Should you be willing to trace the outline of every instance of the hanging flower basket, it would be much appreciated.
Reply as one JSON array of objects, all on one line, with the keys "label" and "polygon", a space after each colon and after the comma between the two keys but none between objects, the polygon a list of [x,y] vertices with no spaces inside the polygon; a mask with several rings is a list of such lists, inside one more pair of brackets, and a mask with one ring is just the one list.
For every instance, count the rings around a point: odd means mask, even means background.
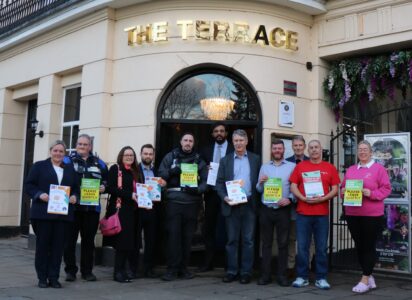
[{"label": "hanging flower basket", "polygon": [[347,59],[333,63],[329,72],[323,83],[324,91],[328,101],[328,105],[335,111],[336,121],[339,121],[341,110],[346,105],[355,105],[359,110],[369,102],[379,101],[385,98],[395,102],[395,89],[399,89],[405,99],[408,90],[412,83],[412,51],[399,51],[391,54]]}]

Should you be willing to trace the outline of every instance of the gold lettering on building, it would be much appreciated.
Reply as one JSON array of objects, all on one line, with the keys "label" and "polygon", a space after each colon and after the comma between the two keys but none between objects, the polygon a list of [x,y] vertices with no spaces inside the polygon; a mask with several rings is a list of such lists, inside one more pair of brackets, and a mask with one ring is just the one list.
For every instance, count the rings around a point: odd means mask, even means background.
[{"label": "gold lettering on building", "polygon": [[203,40],[210,40],[211,36],[210,31],[210,21],[206,21],[198,20],[196,22],[196,33],[195,35],[196,39]]},{"label": "gold lettering on building", "polygon": [[187,40],[188,34],[188,27],[193,25],[193,21],[189,20],[179,20],[178,22],[177,20],[177,25],[180,26],[181,26],[181,37],[183,40]]},{"label": "gold lettering on building", "polygon": [[264,41],[262,42],[266,45],[269,45],[269,41],[267,35],[266,30],[264,25],[260,25],[257,31],[253,40],[254,43],[258,43],[258,41]]},{"label": "gold lettering on building", "polygon": [[213,22],[213,29],[214,27],[213,34],[213,39],[216,40],[230,41],[230,35],[229,33],[230,27],[229,23],[225,22],[222,22],[217,21]]},{"label": "gold lettering on building", "polygon": [[286,38],[286,48],[291,50],[296,51],[298,50],[298,45],[297,47],[298,38],[297,40],[298,33],[296,32],[291,31],[287,31]]},{"label": "gold lettering on building", "polygon": [[242,40],[240,41],[246,42],[250,42],[250,38],[248,33],[249,29],[249,25],[247,23],[243,22],[235,22],[234,24],[233,37],[233,41],[236,42]]},{"label": "gold lettering on building", "polygon": [[280,47],[284,47],[285,45],[286,36],[285,31],[281,28],[277,27],[271,31],[270,38],[270,42],[273,46],[278,48]]},{"label": "gold lettering on building", "polygon": [[[278,27],[267,31],[265,25],[258,25],[252,40],[250,33],[250,25],[245,22],[235,22],[231,24],[225,21],[194,20],[178,20],[176,23],[180,30],[180,37],[183,41],[194,37],[195,40],[215,41],[226,42],[236,42],[260,44],[266,46],[272,46],[276,48],[281,48],[294,51],[298,51],[298,33]],[[157,22],[144,26],[141,25],[129,27],[124,29],[127,34],[128,46],[140,45],[146,43],[161,42],[168,41],[169,27],[168,22]]]},{"label": "gold lettering on building", "polygon": [[157,23],[153,23],[152,34],[152,38],[154,42],[162,41],[166,41],[168,40],[167,35],[168,23],[166,22],[155,22]]}]

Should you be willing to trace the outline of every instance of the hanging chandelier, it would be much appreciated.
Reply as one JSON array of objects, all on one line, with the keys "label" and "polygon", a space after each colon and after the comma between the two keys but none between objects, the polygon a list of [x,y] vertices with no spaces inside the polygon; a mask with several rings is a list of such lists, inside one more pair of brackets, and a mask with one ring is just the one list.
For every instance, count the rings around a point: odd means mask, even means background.
[{"label": "hanging chandelier", "polygon": [[220,97],[215,97],[213,98],[207,98],[200,100],[201,108],[206,117],[211,120],[222,120],[226,119],[227,115],[233,110],[235,102],[232,100]]}]

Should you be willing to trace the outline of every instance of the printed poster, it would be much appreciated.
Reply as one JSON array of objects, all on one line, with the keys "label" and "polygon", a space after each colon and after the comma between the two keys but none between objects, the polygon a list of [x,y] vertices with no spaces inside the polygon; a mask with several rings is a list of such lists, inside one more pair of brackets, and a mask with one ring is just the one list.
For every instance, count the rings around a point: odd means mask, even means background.
[{"label": "printed poster", "polygon": [[145,180],[145,184],[149,186],[148,191],[149,189],[149,196],[152,201],[156,202],[160,202],[161,200],[161,188],[160,183],[161,177],[146,177]]},{"label": "printed poster", "polygon": [[70,189],[71,188],[67,186],[53,185],[54,184],[50,185],[49,198],[47,210],[47,213],[52,214],[68,215],[69,205]]},{"label": "printed poster", "polygon": [[99,205],[99,200],[100,196],[99,192],[100,184],[100,179],[96,179],[82,178],[81,183],[80,205],[84,205],[97,206]]},{"label": "printed poster", "polygon": [[359,207],[362,206],[362,196],[363,184],[363,180],[346,180],[343,205],[346,206],[355,206]]},{"label": "printed poster", "polygon": [[282,179],[280,178],[268,178],[268,179],[264,184],[264,203],[270,204],[272,203],[276,203],[280,200],[282,199]]},{"label": "printed poster", "polygon": [[232,200],[231,204],[229,205],[234,205],[247,202],[247,196],[244,189],[243,188],[243,180],[239,179],[239,180],[226,181],[226,187],[228,195],[228,198]]},{"label": "printed poster", "polygon": [[324,195],[323,185],[322,184],[320,171],[314,171],[310,172],[306,172],[302,173],[303,182],[304,186],[304,189],[306,197],[311,198]]},{"label": "printed poster", "polygon": [[409,272],[410,268],[410,262],[409,258],[410,248],[410,213],[407,204],[385,204],[384,223],[384,228],[381,234],[379,235],[376,247],[377,255],[377,260],[376,267],[378,268],[396,271]]},{"label": "printed poster", "polygon": [[371,144],[373,153],[372,158],[386,168],[392,187],[391,193],[387,199],[409,201],[409,196],[410,184],[409,180],[410,172],[410,133],[391,133],[389,134],[375,134],[365,135],[365,139]]},{"label": "printed poster", "polygon": [[136,185],[137,203],[139,208],[152,209],[153,205],[152,201],[149,194],[149,185],[145,184],[137,183]]},{"label": "printed poster", "polygon": [[192,187],[198,187],[198,166],[199,165],[195,164],[182,163],[180,166],[182,173],[181,171],[180,180],[180,186],[183,187],[187,186]]}]

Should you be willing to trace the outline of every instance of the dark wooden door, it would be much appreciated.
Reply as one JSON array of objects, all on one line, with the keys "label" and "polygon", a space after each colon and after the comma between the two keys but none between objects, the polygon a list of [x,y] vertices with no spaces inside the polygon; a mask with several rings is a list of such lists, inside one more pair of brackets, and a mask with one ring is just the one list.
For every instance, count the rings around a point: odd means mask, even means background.
[{"label": "dark wooden door", "polygon": [[[35,136],[31,129],[30,120],[36,119],[37,105],[37,99],[28,101],[28,111],[26,123],[25,151],[24,164],[24,180],[27,176],[29,171],[33,164]],[[25,235],[29,235],[30,217],[30,198],[23,192],[22,198],[20,228],[21,226],[21,234]]]}]

